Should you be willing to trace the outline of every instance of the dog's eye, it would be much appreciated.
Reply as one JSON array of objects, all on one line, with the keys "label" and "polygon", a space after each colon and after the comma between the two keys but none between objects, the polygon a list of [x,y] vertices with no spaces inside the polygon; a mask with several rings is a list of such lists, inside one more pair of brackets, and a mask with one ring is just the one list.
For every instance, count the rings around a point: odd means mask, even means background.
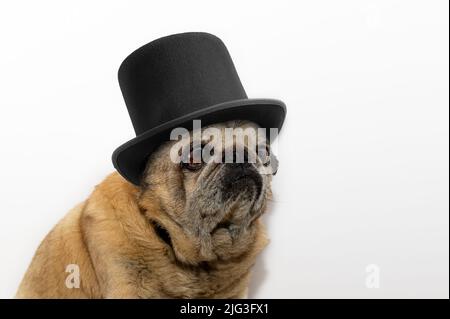
[{"label": "dog's eye", "polygon": [[270,166],[272,170],[272,175],[276,175],[278,167],[278,161],[276,157],[271,152],[269,144],[264,146],[259,146],[263,148],[258,154],[260,157],[262,164],[265,168]]},{"label": "dog's eye", "polygon": [[261,161],[263,165],[263,166],[268,167],[271,163],[271,159],[270,150],[269,146],[264,146],[260,147],[263,148],[262,150],[258,152],[258,154],[260,157]]},{"label": "dog's eye", "polygon": [[188,157],[183,159],[181,162],[181,167],[187,169],[191,171],[195,171],[198,170],[203,167],[204,163],[202,157],[202,147],[197,147],[199,148],[191,148],[190,152],[188,153]]}]

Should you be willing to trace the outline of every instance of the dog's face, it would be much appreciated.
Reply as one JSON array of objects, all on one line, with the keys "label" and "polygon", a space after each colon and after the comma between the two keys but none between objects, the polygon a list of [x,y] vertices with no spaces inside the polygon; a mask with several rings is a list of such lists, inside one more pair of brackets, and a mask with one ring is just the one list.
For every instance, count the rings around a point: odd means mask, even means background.
[{"label": "dog's face", "polygon": [[[146,217],[152,224],[162,244],[173,251],[175,258],[186,263],[195,264],[205,261],[234,258],[245,253],[251,246],[257,234],[257,220],[265,210],[267,201],[271,195],[270,185],[272,176],[276,168],[276,160],[272,154],[264,136],[257,134],[258,125],[247,121],[232,121],[213,125],[203,129],[204,134],[214,129],[219,135],[202,134],[201,141],[195,142],[196,135],[192,132],[187,133],[189,138],[178,141],[169,141],[159,147],[150,157],[143,179],[139,201],[142,210]],[[226,128],[238,128],[244,130],[244,138],[227,138]],[[178,160],[174,160],[174,154],[178,155]],[[258,152],[262,147],[264,152]]]}]

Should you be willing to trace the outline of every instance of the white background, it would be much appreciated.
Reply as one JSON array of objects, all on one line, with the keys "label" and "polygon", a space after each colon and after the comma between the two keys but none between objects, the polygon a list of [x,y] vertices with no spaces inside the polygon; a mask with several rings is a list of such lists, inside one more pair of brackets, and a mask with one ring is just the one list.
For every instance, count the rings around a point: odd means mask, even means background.
[{"label": "white background", "polygon": [[[249,96],[279,98],[287,103],[288,115],[279,143],[280,169],[273,186],[276,198],[271,213],[265,217],[272,243],[258,261],[250,292],[251,297],[323,298],[449,297],[449,151],[448,144],[449,82],[448,1],[214,1],[79,1],[1,1],[0,12],[0,297],[12,297],[40,240],[69,209],[87,197],[97,183],[113,169],[110,158],[113,149],[134,136],[117,80],[117,70],[123,58],[140,46],[161,36],[186,31],[206,31],[217,35],[226,43]],[[380,268],[380,288],[366,288],[366,267],[374,263]]]}]

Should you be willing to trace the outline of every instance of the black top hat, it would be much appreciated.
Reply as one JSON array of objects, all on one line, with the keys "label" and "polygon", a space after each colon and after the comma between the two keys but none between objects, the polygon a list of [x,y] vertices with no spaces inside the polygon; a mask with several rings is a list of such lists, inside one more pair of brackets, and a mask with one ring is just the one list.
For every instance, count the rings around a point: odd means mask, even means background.
[{"label": "black top hat", "polygon": [[132,183],[138,185],[148,157],[162,142],[169,139],[171,130],[176,127],[183,127],[192,130],[192,120],[199,119],[205,125],[237,119],[250,120],[266,128],[281,128],[286,112],[285,104],[279,100],[267,99],[248,99],[226,47],[220,39],[208,33],[183,33],[160,38],[143,46],[132,53],[122,62],[118,74],[119,82],[136,135],[136,137],[116,149],[112,157],[114,166],[123,177]]}]

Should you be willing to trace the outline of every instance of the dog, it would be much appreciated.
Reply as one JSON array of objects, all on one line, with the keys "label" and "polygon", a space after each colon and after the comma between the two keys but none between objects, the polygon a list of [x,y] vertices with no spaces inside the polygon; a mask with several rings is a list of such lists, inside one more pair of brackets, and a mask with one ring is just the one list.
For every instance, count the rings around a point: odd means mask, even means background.
[{"label": "dog", "polygon": [[[87,200],[76,206],[53,228],[40,245],[18,289],[16,298],[246,298],[252,268],[258,255],[269,242],[261,218],[271,197],[271,174],[262,174],[259,169],[268,163],[257,155],[255,163],[224,163],[211,160],[205,163],[194,163],[189,159],[176,163],[170,159],[171,150],[177,142],[170,140],[160,145],[150,156],[140,186],[136,186],[128,182],[117,173],[113,173],[97,186]],[[236,120],[210,126],[222,132],[228,127],[257,130],[258,126],[252,122]],[[220,141],[221,150],[243,148],[248,147],[235,139],[230,143]],[[183,146],[193,153],[192,145],[188,144]],[[249,155],[255,155],[253,150],[246,149]],[[78,282],[72,275],[79,275]],[[74,269],[74,273],[65,270]]]}]

